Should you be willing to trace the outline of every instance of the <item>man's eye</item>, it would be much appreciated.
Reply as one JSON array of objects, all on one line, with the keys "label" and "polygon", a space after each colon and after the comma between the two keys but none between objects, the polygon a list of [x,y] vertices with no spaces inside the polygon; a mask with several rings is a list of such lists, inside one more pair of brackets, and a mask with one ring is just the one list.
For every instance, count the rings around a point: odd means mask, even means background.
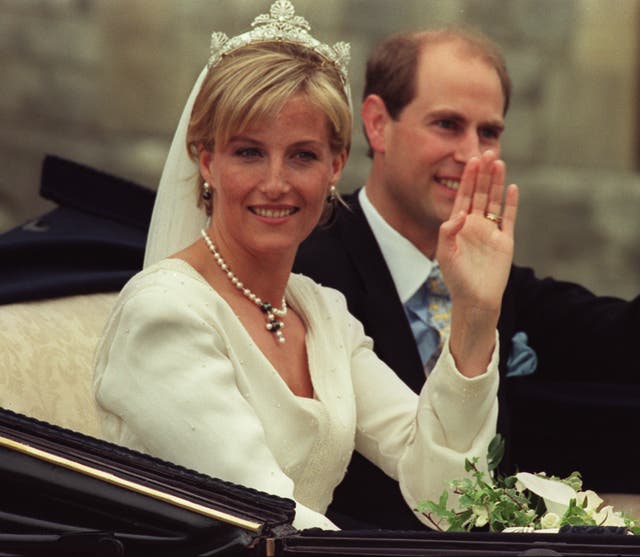
[{"label": "man's eye", "polygon": [[457,124],[455,121],[446,119],[444,120],[440,120],[436,122],[436,125],[441,128],[449,130],[457,129]]},{"label": "man's eye", "polygon": [[497,139],[500,137],[501,131],[497,129],[491,128],[480,129],[480,134],[483,138],[488,139]]}]

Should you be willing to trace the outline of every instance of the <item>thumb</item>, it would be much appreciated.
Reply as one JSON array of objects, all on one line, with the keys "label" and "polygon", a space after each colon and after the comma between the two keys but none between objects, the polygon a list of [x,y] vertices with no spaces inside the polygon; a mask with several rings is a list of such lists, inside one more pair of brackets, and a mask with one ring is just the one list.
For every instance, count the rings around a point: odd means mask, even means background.
[{"label": "thumb", "polygon": [[467,214],[465,211],[461,211],[451,217],[440,225],[436,259],[446,258],[455,252],[456,242],[456,236],[464,225]]},{"label": "thumb", "polygon": [[464,225],[467,213],[464,211],[460,211],[455,215],[453,215],[440,226],[439,235],[439,241],[450,242],[455,240],[455,237]]}]

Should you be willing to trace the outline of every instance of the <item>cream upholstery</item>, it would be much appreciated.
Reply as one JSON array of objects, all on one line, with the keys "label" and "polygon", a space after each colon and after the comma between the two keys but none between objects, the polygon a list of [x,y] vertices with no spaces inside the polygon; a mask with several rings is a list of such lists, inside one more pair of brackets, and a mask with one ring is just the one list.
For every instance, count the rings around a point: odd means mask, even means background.
[{"label": "cream upholstery", "polygon": [[45,421],[100,438],[99,411],[94,399],[91,385],[94,350],[117,293],[81,295],[0,306],[0,406]]}]

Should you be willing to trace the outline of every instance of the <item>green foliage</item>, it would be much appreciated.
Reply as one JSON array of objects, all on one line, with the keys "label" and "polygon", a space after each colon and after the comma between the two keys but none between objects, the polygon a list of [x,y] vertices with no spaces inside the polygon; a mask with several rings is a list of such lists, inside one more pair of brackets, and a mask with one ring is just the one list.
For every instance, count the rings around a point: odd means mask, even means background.
[{"label": "green foliage", "polygon": [[573,471],[569,476],[563,479],[557,478],[559,479],[571,487],[577,492],[582,491],[582,487],[583,485],[581,476],[579,472]]},{"label": "green foliage", "polygon": [[627,522],[628,526],[627,527],[630,532],[635,535],[640,535],[640,523],[629,516],[628,514],[624,514],[625,522]]},{"label": "green foliage", "polygon": [[450,482],[452,492],[459,496],[458,511],[447,508],[448,496],[446,490],[437,503],[425,501],[418,506],[418,511],[423,513],[434,523],[440,525],[446,523],[448,531],[468,531],[474,528],[488,527],[490,531],[498,532],[509,526],[529,526],[535,518],[535,511],[530,508],[530,499],[515,488],[515,477],[500,478],[496,482],[486,478],[484,473],[477,467],[478,457],[465,461],[465,470],[470,473],[470,477]]},{"label": "green foliage", "polygon": [[561,519],[560,526],[570,525],[571,526],[579,525],[590,526],[595,526],[596,522],[585,509],[585,505],[578,505],[576,500],[572,499],[569,504],[570,505]]},{"label": "green foliage", "polygon": [[[544,525],[548,525],[550,519],[557,522],[556,526],[573,525],[597,525],[587,507],[587,499],[580,505],[572,498],[562,518],[548,513],[544,500],[519,484],[516,476],[502,476],[495,471],[503,457],[505,446],[504,439],[498,434],[488,446],[487,460],[488,476],[479,468],[477,457],[465,460],[465,469],[467,477],[449,482],[449,490],[444,491],[437,502],[431,501],[421,501],[416,510],[425,515],[437,529],[452,531],[470,531],[477,528],[487,528],[493,532],[499,532],[508,527],[527,527],[538,529],[545,527],[540,521],[545,518]],[[582,480],[579,472],[573,472],[570,476],[563,478],[548,478],[566,483],[577,492],[582,491]],[[623,515],[626,526],[632,533],[640,534],[640,522]],[[457,508],[449,508],[449,492],[457,496]]]}]

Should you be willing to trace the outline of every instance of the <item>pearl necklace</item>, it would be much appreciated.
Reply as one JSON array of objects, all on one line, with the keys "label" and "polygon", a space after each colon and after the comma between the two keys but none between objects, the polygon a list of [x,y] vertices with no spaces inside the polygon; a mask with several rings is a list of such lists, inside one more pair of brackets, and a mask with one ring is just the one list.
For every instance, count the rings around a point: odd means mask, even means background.
[{"label": "pearl necklace", "polygon": [[276,319],[276,316],[283,318],[287,312],[287,304],[284,295],[282,299],[282,307],[279,309],[272,306],[269,302],[263,301],[249,289],[244,286],[242,282],[238,279],[228,266],[218,251],[205,230],[201,228],[201,234],[209,250],[212,254],[217,264],[226,275],[234,286],[241,291],[244,296],[257,305],[262,312],[266,314],[266,329],[275,335],[278,343],[282,344],[286,341],[281,330],[284,326],[284,321]]}]

